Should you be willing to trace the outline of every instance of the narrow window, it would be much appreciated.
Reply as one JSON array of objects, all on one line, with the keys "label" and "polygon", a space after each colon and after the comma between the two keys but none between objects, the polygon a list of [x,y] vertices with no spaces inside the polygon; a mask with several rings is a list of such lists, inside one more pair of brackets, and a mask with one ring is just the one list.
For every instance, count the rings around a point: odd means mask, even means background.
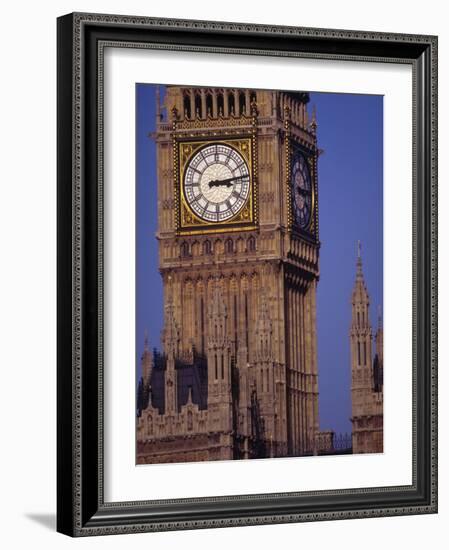
[{"label": "narrow window", "polygon": [[250,237],[248,240],[247,247],[249,252],[255,252],[256,250],[256,242],[254,237]]},{"label": "narrow window", "polygon": [[212,117],[213,113],[213,104],[212,95],[210,94],[208,94],[206,98],[206,115]]},{"label": "narrow window", "polygon": [[199,116],[201,119],[203,116],[202,109],[201,98],[199,94],[196,94],[195,97],[195,115]]},{"label": "narrow window", "polygon": [[228,95],[228,106],[229,114],[235,115],[235,106],[234,95],[231,91]]},{"label": "narrow window", "polygon": [[361,363],[361,349],[360,342],[357,343],[358,349],[358,364],[360,367]]},{"label": "narrow window", "polygon": [[189,246],[187,242],[183,242],[181,245],[181,256],[184,257],[188,257],[189,255]]},{"label": "narrow window", "polygon": [[244,92],[240,92],[239,95],[239,107],[241,115],[243,113],[247,114],[246,113],[246,105],[245,94]]},{"label": "narrow window", "polygon": [[222,93],[219,93],[217,97],[217,101],[218,115],[223,115],[224,111],[224,98]]},{"label": "narrow window", "polygon": [[186,93],[184,96],[183,106],[184,108],[184,114],[185,118],[191,118],[191,109],[190,98]]},{"label": "narrow window", "polygon": [[191,431],[193,428],[193,418],[192,411],[189,410],[187,414],[187,427],[188,431]]},{"label": "narrow window", "polygon": [[208,240],[206,240],[203,244],[203,254],[206,255],[210,255],[211,253],[211,242]]}]

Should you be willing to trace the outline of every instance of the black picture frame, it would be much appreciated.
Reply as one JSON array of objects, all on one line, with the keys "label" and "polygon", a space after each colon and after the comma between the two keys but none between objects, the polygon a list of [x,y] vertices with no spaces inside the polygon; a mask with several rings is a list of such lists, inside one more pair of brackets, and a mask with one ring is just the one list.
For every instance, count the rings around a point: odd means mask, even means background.
[{"label": "black picture frame", "polygon": [[[276,523],[428,513],[437,512],[437,37],[339,30],[302,28],[75,13],[60,17],[57,22],[58,36],[57,78],[58,82],[58,167],[58,289],[58,396],[57,531],[72,536],[79,536]],[[102,470],[103,448],[102,307],[102,169],[101,128],[98,106],[101,101],[102,64],[101,45],[104,41],[144,47],[153,44],[171,49],[218,51],[264,55],[299,55],[314,58],[404,63],[411,64],[413,71],[413,293],[413,481],[411,486],[258,495],[150,501],[110,503],[104,503]]]}]

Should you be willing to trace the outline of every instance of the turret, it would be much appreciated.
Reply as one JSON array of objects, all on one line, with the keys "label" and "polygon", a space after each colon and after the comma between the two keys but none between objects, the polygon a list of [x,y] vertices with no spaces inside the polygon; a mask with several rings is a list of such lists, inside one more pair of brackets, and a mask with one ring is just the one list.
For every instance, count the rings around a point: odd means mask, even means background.
[{"label": "turret", "polygon": [[227,308],[221,293],[219,277],[213,281],[212,297],[209,304],[208,315],[208,350],[207,354],[208,358],[208,385],[213,395],[217,390],[216,385],[224,382],[230,385],[230,342],[227,336]]},{"label": "turret", "polygon": [[164,326],[163,335],[163,342],[165,353],[167,357],[164,383],[165,387],[165,414],[172,414],[176,413],[178,408],[177,403],[177,372],[175,368],[175,361],[179,354],[179,340],[180,338],[178,326],[175,319],[174,308],[173,302],[171,296],[166,300]]},{"label": "turret", "polygon": [[[358,247],[356,269],[356,278],[352,294],[352,319],[350,332],[351,340],[351,360],[353,376],[353,387],[362,386],[366,387],[371,385],[368,374],[371,372],[372,360],[372,331],[369,316],[369,310],[370,300],[363,274],[361,254],[361,246],[359,240]],[[360,369],[365,369],[369,372],[361,375]]]},{"label": "turret", "polygon": [[382,349],[383,333],[380,315],[376,335],[376,354],[372,361],[372,331],[369,316],[370,298],[365,284],[362,267],[361,248],[359,241],[358,248],[356,270],[356,278],[352,294],[352,320],[350,332],[351,349],[352,391],[352,441],[353,453],[382,452],[383,448],[383,395],[382,391],[383,353]]},{"label": "turret", "polygon": [[[232,393],[231,362],[231,346],[227,334],[227,308],[222,295],[220,280],[218,277],[212,282],[212,296],[209,304],[208,317],[207,367],[208,371],[208,406],[210,427],[214,430],[220,429],[226,434],[230,434],[233,426]],[[230,444],[227,439],[224,445],[230,449]]]}]

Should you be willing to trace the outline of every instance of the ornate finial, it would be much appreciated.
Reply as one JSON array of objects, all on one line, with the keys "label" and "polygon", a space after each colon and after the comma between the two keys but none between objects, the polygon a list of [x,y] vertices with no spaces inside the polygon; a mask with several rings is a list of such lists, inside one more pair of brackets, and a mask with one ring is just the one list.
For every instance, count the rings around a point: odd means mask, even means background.
[{"label": "ornate finial", "polygon": [[379,304],[377,308],[378,318],[378,329],[381,329],[382,327],[382,316],[381,305]]},{"label": "ornate finial", "polygon": [[272,357],[272,325],[270,313],[269,299],[265,287],[260,287],[260,298],[258,316],[256,328],[256,352],[259,361],[269,361]]},{"label": "ornate finial", "polygon": [[258,112],[257,111],[257,103],[255,99],[253,99],[250,104],[251,114],[253,117],[257,116]]},{"label": "ornate finial", "polygon": [[164,327],[162,333],[162,337],[164,345],[165,353],[170,356],[175,356],[178,354],[179,330],[175,317],[175,308],[171,292],[166,299],[164,310],[165,308],[164,317]]},{"label": "ornate finial", "polygon": [[149,345],[148,332],[147,328],[145,328],[144,333],[144,351],[147,352],[149,351]]},{"label": "ornate finial", "polygon": [[357,265],[356,278],[359,279],[363,279],[362,263],[361,252],[361,242],[359,239],[357,242],[357,260],[356,267]]},{"label": "ornate finial", "polygon": [[277,115],[277,100],[276,93],[277,92],[273,91],[271,97],[271,111],[272,117],[276,117]]},{"label": "ornate finial", "polygon": [[208,305],[208,316],[209,328],[208,345],[213,348],[222,346],[227,343],[226,325],[227,309],[224,299],[218,270],[215,278],[211,280],[211,298]]},{"label": "ornate finial", "polygon": [[316,107],[317,106],[313,105],[312,110],[312,117],[311,121],[310,126],[312,133],[315,133],[317,128],[316,111]]},{"label": "ornate finial", "polygon": [[214,263],[215,265],[215,280],[218,281],[219,281],[220,277],[220,253],[218,245],[216,248],[215,255]]},{"label": "ornate finial", "polygon": [[284,127],[287,134],[288,135],[290,135],[291,127],[290,113],[290,109],[288,105],[286,103],[283,108],[283,113]]},{"label": "ornate finial", "polygon": [[161,108],[160,101],[160,88],[158,84],[156,87],[155,97],[156,101],[156,124],[159,124],[162,120]]}]

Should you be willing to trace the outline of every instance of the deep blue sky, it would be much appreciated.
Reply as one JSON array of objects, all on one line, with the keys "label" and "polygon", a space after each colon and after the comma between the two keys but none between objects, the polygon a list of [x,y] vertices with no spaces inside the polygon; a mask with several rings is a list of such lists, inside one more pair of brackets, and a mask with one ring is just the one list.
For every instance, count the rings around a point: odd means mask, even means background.
[{"label": "deep blue sky", "polygon": [[[383,303],[383,220],[382,215],[383,193],[383,96],[321,93],[311,93],[310,105],[316,105],[318,125],[317,131],[319,146],[324,151],[319,160],[319,215],[321,248],[317,306],[320,422],[321,429],[333,429],[337,432],[351,432],[349,418],[351,413],[350,380],[349,329],[351,315],[350,298],[355,275],[356,241],[361,239],[364,273],[371,299],[371,320],[374,330],[377,323],[377,307]],[[136,86],[137,108],[137,140],[136,239],[137,243],[136,288],[136,356],[138,364],[142,353],[144,330],[148,330],[150,347],[159,347],[163,315],[161,279],[157,269],[158,255],[155,235],[157,224],[157,193],[155,144],[148,136],[155,128],[155,85],[140,84]]]}]

